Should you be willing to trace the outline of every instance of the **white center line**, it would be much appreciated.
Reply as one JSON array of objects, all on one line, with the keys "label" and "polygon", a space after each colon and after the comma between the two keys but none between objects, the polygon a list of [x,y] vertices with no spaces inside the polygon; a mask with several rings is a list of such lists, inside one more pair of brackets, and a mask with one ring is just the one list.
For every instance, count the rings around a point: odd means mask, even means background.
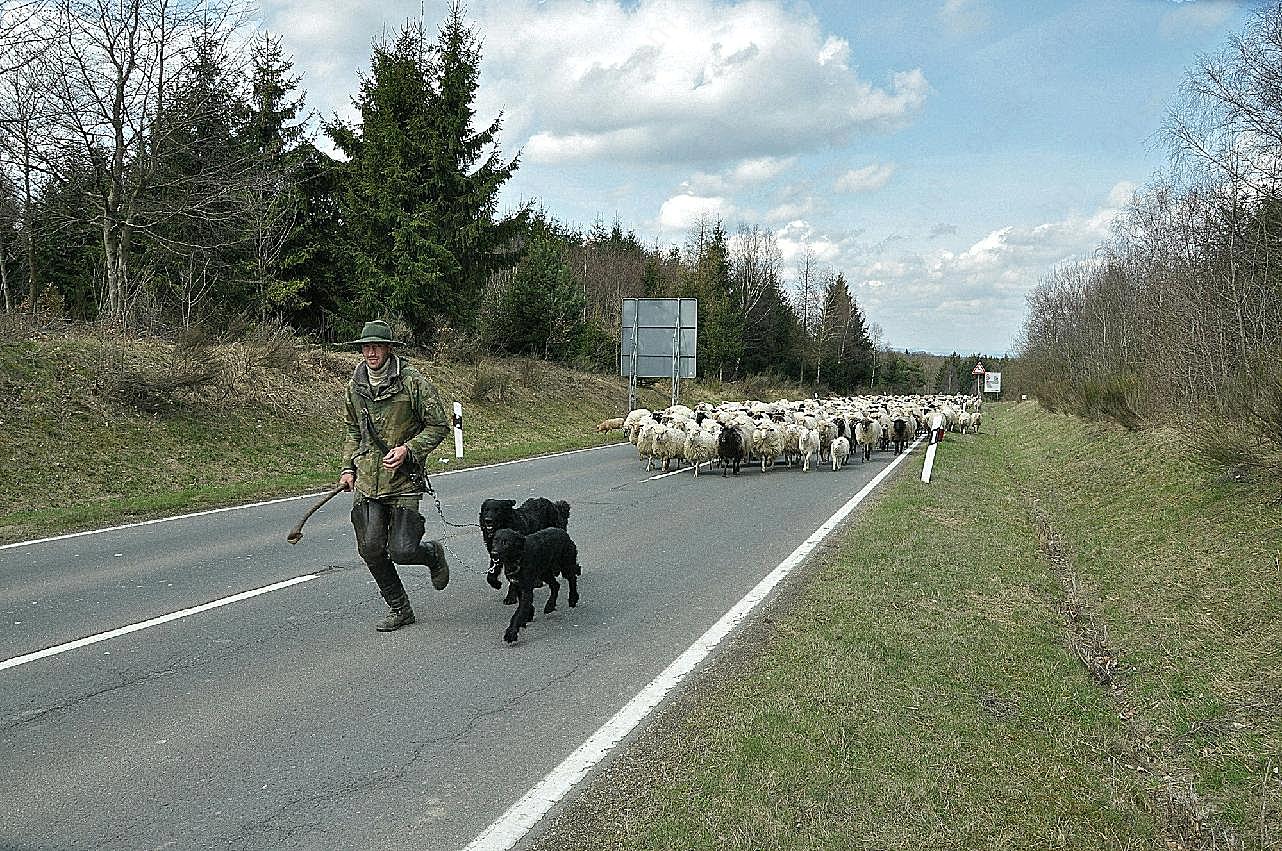
[{"label": "white center line", "polygon": [[463,851],[507,851],[527,834],[541,818],[650,713],[672,689],[676,686],[820,543],[921,443],[919,438],[906,452],[896,457],[702,636],[579,747],[471,842]]},{"label": "white center line", "polygon": [[0,670],[12,668],[37,660],[94,644],[151,627],[248,599],[263,594],[295,585],[318,578],[319,574],[308,574],[230,596],[109,631],[100,633],[16,657],[0,662]]}]

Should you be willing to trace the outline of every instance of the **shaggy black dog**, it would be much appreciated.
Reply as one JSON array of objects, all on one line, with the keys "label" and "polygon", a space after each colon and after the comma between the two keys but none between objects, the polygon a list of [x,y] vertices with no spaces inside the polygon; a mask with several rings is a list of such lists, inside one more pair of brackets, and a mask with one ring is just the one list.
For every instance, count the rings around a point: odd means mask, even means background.
[{"label": "shaggy black dog", "polygon": [[578,601],[577,578],[582,573],[577,561],[577,547],[565,530],[554,527],[540,530],[525,537],[510,529],[500,529],[494,533],[493,549],[512,587],[518,589],[519,603],[504,634],[504,640],[509,643],[516,642],[520,628],[534,619],[533,590],[545,583],[549,586],[550,596],[543,610],[546,615],[555,610],[559,591],[558,574],[568,582],[569,588],[567,602],[570,607],[575,607]]},{"label": "shaggy black dog", "polygon": [[[479,521],[484,542],[490,557],[490,566],[486,576],[487,583],[496,589],[501,588],[500,565],[493,546],[494,535],[498,529],[510,529],[524,535],[546,528],[567,529],[570,510],[569,502],[562,501],[553,502],[544,498],[529,498],[517,509],[515,500],[499,499],[485,499],[480,506]],[[517,591],[510,584],[504,604],[513,604],[517,602]]]}]

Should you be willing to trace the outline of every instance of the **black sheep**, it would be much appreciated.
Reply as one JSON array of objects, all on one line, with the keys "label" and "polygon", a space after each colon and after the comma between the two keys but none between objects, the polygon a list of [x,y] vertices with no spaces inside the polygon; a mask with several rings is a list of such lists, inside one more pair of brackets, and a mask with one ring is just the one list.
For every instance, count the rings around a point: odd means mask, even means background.
[{"label": "black sheep", "polygon": [[[570,504],[564,501],[553,502],[545,498],[537,497],[528,499],[517,509],[515,500],[501,499],[485,499],[480,506],[479,523],[485,545],[490,556],[490,566],[486,576],[487,583],[496,589],[501,588],[500,572],[501,568],[493,547],[493,538],[498,529],[510,529],[524,535],[546,528],[567,529]],[[517,591],[510,584],[504,604],[513,604],[517,602]]]},{"label": "black sheep", "polygon": [[747,449],[744,445],[743,434],[738,428],[732,425],[726,425],[721,431],[718,440],[718,459],[722,466],[724,478],[728,467],[732,466],[734,475],[739,475],[740,465],[747,455]]},{"label": "black sheep", "polygon": [[902,453],[909,438],[910,438],[908,424],[906,420],[902,418],[895,418],[892,429],[895,454],[897,455]]},{"label": "black sheep", "polygon": [[494,551],[512,587],[518,589],[519,603],[504,634],[504,640],[509,643],[516,642],[520,629],[534,619],[533,590],[545,583],[549,586],[550,596],[543,610],[546,615],[555,610],[559,591],[558,574],[568,582],[569,589],[567,601],[570,607],[576,607],[579,597],[576,580],[582,571],[577,561],[577,547],[566,531],[554,527],[540,530],[524,536],[510,529],[500,529],[494,533]]}]

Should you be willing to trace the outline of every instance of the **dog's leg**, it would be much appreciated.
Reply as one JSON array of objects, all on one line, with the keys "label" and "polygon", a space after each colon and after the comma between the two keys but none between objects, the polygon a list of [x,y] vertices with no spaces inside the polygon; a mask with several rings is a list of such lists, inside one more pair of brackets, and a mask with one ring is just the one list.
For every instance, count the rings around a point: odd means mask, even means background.
[{"label": "dog's leg", "polygon": [[519,598],[519,585],[514,581],[509,581],[507,593],[503,601],[503,605],[513,605],[517,603]]},{"label": "dog's leg", "polygon": [[568,606],[572,608],[576,606],[578,602],[579,596],[577,588],[577,575],[582,569],[576,564],[575,571],[566,577],[568,582],[569,590],[567,600]]},{"label": "dog's leg", "polygon": [[556,610],[559,591],[559,584],[554,577],[550,577],[546,580],[549,586],[550,594],[549,598],[543,610],[544,614],[549,614]]},{"label": "dog's leg", "polygon": [[[518,589],[521,600],[513,614],[508,626],[504,634],[504,640],[508,643],[513,643],[517,640],[520,628],[526,624],[532,617],[532,588],[525,588],[521,583],[512,582],[509,587]],[[526,599],[530,600],[530,616],[526,616]]]}]

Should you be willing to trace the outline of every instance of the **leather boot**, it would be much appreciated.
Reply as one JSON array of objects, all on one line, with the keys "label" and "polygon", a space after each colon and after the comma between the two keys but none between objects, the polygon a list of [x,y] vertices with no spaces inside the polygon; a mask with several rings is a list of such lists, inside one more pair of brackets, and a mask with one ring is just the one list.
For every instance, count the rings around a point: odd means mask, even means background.
[{"label": "leather boot", "polygon": [[393,611],[375,625],[376,631],[387,632],[396,630],[403,626],[415,623],[415,616],[406,595],[402,594],[395,599],[387,601]]},{"label": "leather boot", "polygon": [[431,577],[431,582],[435,590],[442,590],[447,586],[449,579],[449,568],[445,558],[444,547],[440,541],[433,540],[426,543],[427,548],[433,553],[434,563],[429,566]]}]

